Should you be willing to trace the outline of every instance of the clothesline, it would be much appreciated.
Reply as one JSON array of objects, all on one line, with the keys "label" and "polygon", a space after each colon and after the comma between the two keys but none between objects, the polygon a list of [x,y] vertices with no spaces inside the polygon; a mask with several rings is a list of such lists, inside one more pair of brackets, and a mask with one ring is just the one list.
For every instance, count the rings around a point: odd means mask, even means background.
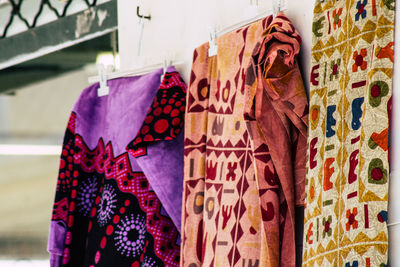
[{"label": "clothesline", "polygon": [[[251,24],[270,15],[272,15],[276,16],[276,14],[280,11],[284,11],[288,9],[287,4],[285,3],[280,3],[285,1],[278,1],[276,7],[273,8],[276,10],[268,10],[254,17],[237,23],[226,27],[216,32],[216,37],[218,37],[225,34],[238,29],[242,28]],[[276,3],[276,1],[273,2]]]},{"label": "clothesline", "polygon": [[[238,29],[245,27],[253,23],[270,15],[275,15],[280,11],[287,10],[287,5],[286,1],[282,0],[273,1],[273,10],[269,10],[251,18],[226,27],[218,31],[211,30],[210,35],[211,35],[210,42],[215,41],[215,38]],[[165,63],[157,63],[155,64],[149,65],[137,68],[132,70],[118,71],[119,72],[106,73],[106,80],[116,79],[116,78],[133,76],[145,74],[158,68],[165,67]],[[88,78],[88,83],[95,83],[100,81],[100,75],[96,76],[92,76]],[[171,62],[170,66],[171,65],[175,66],[184,64],[184,62]]]},{"label": "clothesline", "polygon": [[[164,67],[164,63],[158,63],[156,64],[148,65],[146,66],[130,70],[120,71],[110,73],[106,73],[106,80],[110,80],[122,77],[127,77],[141,75],[152,71],[158,68],[160,68]],[[100,81],[100,77],[99,75],[97,76],[92,76],[88,78],[89,83],[95,83]],[[170,66],[171,65],[176,66],[184,64],[186,62],[180,61],[176,61],[178,62],[171,62]]]}]

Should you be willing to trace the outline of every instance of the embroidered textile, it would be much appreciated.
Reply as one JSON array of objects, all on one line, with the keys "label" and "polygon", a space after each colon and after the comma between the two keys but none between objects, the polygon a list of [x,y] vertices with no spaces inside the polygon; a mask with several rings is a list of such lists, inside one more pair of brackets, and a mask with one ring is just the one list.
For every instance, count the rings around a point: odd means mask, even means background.
[{"label": "embroidered textile", "polygon": [[[304,186],[307,115],[308,111],[306,95],[295,59],[299,51],[300,37],[286,17],[281,13],[273,20],[271,16],[242,29],[217,38],[218,54],[208,58],[208,43],[195,49],[188,95],[185,132],[185,158],[182,239],[182,266],[289,266],[295,266],[295,204],[301,206],[304,202]],[[272,136],[264,131],[273,131],[280,136],[275,145]],[[298,164],[294,166],[293,161],[298,157]],[[270,108],[270,113],[262,114]]]},{"label": "embroidered textile", "polygon": [[84,90],[74,108],[67,127],[63,147],[49,239],[49,251],[52,255],[50,266],[179,266],[180,256],[180,211],[182,186],[183,168],[183,121],[185,106],[186,86],[177,72],[171,66],[160,85],[160,79],[163,69],[141,76],[111,80],[107,82],[110,89],[109,96],[97,97],[98,83]]},{"label": "embroidered textile", "polygon": [[307,194],[306,201],[304,239],[304,255],[303,266],[386,266],[388,243],[387,220],[388,180],[389,173],[388,150],[388,133],[392,88],[394,9],[394,0],[340,0],[334,1],[316,2],[314,10],[312,52],[309,134],[308,169],[306,190]]}]

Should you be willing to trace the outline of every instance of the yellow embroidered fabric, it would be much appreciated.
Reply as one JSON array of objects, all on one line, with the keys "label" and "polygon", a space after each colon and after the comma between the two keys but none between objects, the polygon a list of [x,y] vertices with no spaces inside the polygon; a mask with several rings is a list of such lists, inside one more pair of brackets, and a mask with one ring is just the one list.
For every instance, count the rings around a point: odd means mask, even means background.
[{"label": "yellow embroidered fabric", "polygon": [[310,101],[306,193],[303,259],[303,266],[343,266],[347,267],[364,266],[386,266],[388,245],[387,218],[388,183],[389,171],[388,148],[388,135],[392,89],[393,49],[394,27],[394,0],[332,0],[323,2],[317,1],[314,8],[311,73],[310,82]]}]

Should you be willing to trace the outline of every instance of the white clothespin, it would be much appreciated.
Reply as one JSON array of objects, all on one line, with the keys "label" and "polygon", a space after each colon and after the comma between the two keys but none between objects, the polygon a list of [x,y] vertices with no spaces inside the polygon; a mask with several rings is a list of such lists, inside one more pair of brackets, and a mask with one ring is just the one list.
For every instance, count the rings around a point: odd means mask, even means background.
[{"label": "white clothespin", "polygon": [[216,32],[215,28],[210,30],[209,35],[210,39],[209,40],[209,48],[208,53],[210,58],[211,57],[217,55],[218,49],[218,47],[215,42],[216,40]]},{"label": "white clothespin", "polygon": [[281,12],[282,5],[281,0],[274,0],[272,3],[273,7],[272,5],[273,13],[273,17],[275,18],[279,12],[280,10]]},{"label": "white clothespin", "polygon": [[103,64],[98,64],[99,83],[99,87],[97,91],[98,98],[109,94],[109,88],[107,85],[107,81],[106,72],[105,68]]},{"label": "white clothespin", "polygon": [[161,78],[161,82],[162,82],[167,71],[167,69],[170,64],[170,60],[164,59],[163,66],[163,75],[162,73],[160,80]]}]

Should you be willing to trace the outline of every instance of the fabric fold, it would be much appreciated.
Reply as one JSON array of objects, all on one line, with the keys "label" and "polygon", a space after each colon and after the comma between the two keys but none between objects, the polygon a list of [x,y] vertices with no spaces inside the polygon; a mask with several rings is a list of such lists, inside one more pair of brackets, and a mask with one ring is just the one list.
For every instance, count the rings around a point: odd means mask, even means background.
[{"label": "fabric fold", "polygon": [[177,138],[183,127],[187,86],[177,72],[173,72],[167,71],[163,78],[156,95],[149,109],[141,127],[133,140],[128,144],[127,149],[133,156],[140,157],[140,153],[144,153],[145,147],[147,146],[163,140],[171,140]]},{"label": "fabric fold", "polygon": [[[266,38],[257,47],[253,54],[253,61],[247,72],[247,103],[251,104],[244,108],[248,120],[247,124],[251,133],[255,151],[263,148],[272,162],[266,164],[264,157],[256,157],[257,170],[264,173],[264,179],[258,179],[262,210],[267,213],[279,213],[281,217],[271,216],[264,220],[264,228],[266,232],[267,242],[271,245],[269,249],[269,258],[272,266],[296,266],[296,254],[302,253],[296,249],[296,235],[302,235],[301,231],[295,230],[303,227],[295,227],[296,217],[295,206],[304,206],[304,195],[307,135],[307,127],[308,107],[306,94],[297,62],[301,39],[288,20],[280,12],[265,32]],[[272,197],[270,192],[275,192]]]},{"label": "fabric fold", "polygon": [[153,189],[157,194],[170,217],[179,231],[181,227],[181,218],[183,170],[183,130],[187,87],[178,72],[168,70],[164,76],[159,88],[140,129],[135,137],[127,147],[128,152],[136,158],[137,162],[146,175]]}]

